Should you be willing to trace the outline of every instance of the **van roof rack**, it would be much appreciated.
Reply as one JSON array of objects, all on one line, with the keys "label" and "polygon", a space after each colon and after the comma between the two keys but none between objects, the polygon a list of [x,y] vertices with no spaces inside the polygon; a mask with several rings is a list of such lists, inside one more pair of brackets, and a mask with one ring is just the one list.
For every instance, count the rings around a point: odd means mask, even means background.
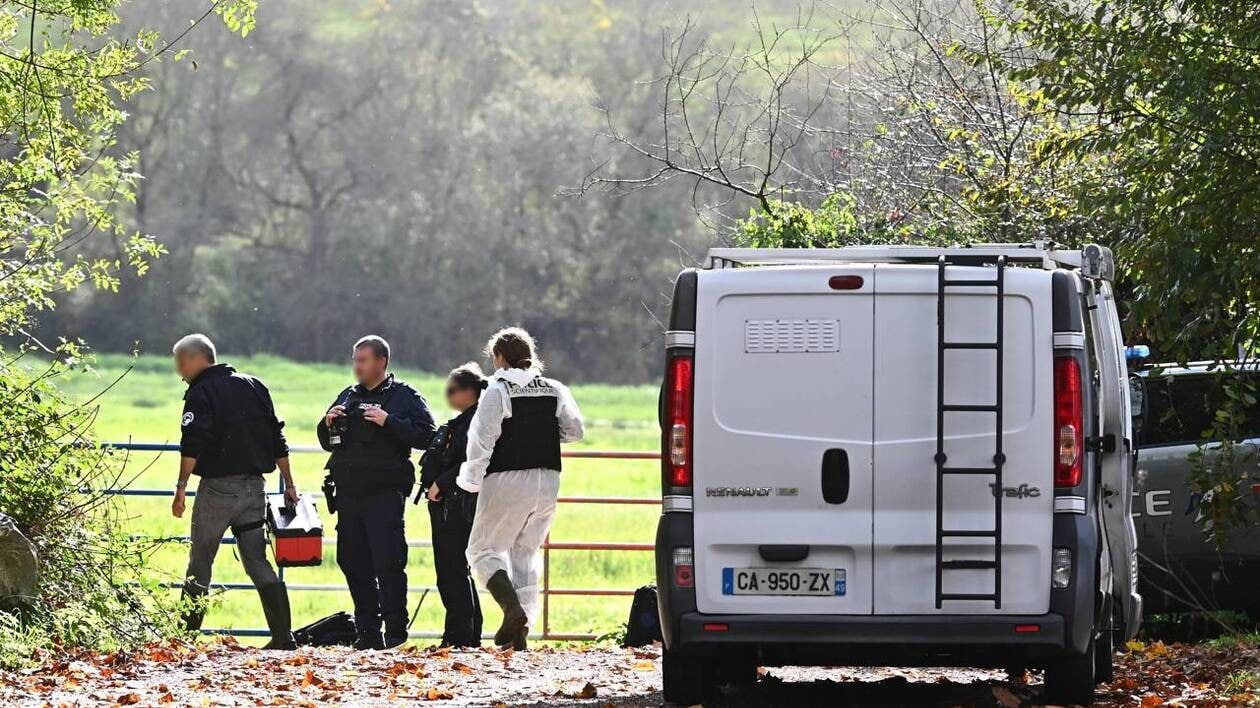
[{"label": "van roof rack", "polygon": [[815,249],[803,248],[710,248],[704,263],[704,269],[719,269],[743,266],[772,265],[799,265],[838,262],[861,263],[937,263],[943,255],[950,264],[961,265],[996,264],[1000,257],[1005,257],[1007,263],[1035,266],[1048,270],[1063,268],[1079,270],[1083,276],[1112,281],[1115,272],[1113,255],[1109,248],[1091,243],[1080,249],[1064,250],[1051,241],[1037,240],[1032,242],[1013,244],[991,243],[966,244],[944,247],[901,245],[870,245]]}]

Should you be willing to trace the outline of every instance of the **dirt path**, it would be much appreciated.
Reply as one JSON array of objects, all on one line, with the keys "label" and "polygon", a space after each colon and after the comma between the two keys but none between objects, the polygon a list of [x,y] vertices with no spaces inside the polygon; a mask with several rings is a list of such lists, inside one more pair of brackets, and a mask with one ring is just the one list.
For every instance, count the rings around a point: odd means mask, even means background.
[{"label": "dirt path", "polygon": [[[528,652],[409,650],[397,652],[354,652],[344,649],[303,650],[293,653],[266,653],[229,643],[208,645],[160,644],[135,653],[48,658],[39,668],[0,674],[0,704],[45,706],[148,705],[235,706],[278,705],[282,706],[431,704],[435,706],[552,705],[631,706],[661,705],[659,649],[545,649]],[[950,705],[1015,706],[1035,700],[1038,682],[1011,682],[1000,672],[947,669],[784,669],[767,671],[755,686],[724,691],[723,702],[743,706],[806,705]],[[1244,679],[1249,670],[1260,671],[1260,652],[1254,646],[1217,650],[1197,646],[1160,644],[1131,651],[1119,658],[1117,679],[1100,690],[1101,705],[1135,705],[1144,708],[1172,703],[1194,706],[1242,705],[1260,698]]]}]

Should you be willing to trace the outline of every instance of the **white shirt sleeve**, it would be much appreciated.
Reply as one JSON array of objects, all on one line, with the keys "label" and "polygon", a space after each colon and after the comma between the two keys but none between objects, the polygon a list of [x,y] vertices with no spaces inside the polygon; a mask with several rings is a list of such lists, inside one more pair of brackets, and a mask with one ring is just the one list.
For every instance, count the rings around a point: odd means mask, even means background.
[{"label": "white shirt sleeve", "polygon": [[474,494],[479,491],[496,444],[502,430],[502,421],[511,415],[505,388],[497,383],[491,385],[484,393],[469,426],[466,459],[461,465],[456,481],[457,487]]},{"label": "white shirt sleeve", "polygon": [[568,387],[556,382],[559,395],[557,414],[560,431],[560,439],[562,443],[578,442],[584,438],[584,422],[577,404]]}]

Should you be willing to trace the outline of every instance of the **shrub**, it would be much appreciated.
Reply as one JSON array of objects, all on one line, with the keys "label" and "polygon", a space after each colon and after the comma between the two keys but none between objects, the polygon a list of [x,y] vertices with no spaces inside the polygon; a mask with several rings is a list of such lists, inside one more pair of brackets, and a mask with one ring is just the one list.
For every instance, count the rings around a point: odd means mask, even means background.
[{"label": "shrub", "polygon": [[72,403],[55,388],[58,376],[80,367],[76,346],[65,345],[52,361],[34,362],[29,345],[5,357],[0,365],[0,398],[6,408],[0,418],[0,511],[13,518],[19,529],[36,547],[40,563],[39,587],[33,597],[0,599],[0,664],[13,665],[31,658],[33,649],[58,645],[111,649],[133,645],[167,634],[172,628],[171,594],[161,594],[158,579],[144,568],[149,547],[125,535],[106,490],[125,483],[126,466],[120,456],[97,448],[88,431],[96,410]]}]

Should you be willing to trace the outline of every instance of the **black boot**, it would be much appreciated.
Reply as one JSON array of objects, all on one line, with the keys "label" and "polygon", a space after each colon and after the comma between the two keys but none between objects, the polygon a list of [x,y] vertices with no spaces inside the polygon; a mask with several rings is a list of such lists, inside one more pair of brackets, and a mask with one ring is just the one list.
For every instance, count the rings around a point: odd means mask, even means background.
[{"label": "black boot", "polygon": [[523,651],[527,649],[527,638],[529,631],[529,627],[525,625],[522,625],[513,641],[512,648],[518,651]]},{"label": "black boot", "polygon": [[377,631],[361,631],[357,633],[357,637],[352,646],[356,650],[379,650],[384,649],[384,641],[381,633],[378,629]]},{"label": "black boot", "polygon": [[186,582],[181,592],[181,605],[184,609],[181,615],[181,625],[188,634],[199,634],[202,626],[206,610],[205,605],[206,589],[192,582]]},{"label": "black boot", "polygon": [[407,631],[404,629],[400,631],[386,631],[383,637],[383,648],[390,649],[398,647],[404,644],[408,639]]},{"label": "black boot", "polygon": [[288,650],[297,649],[291,629],[291,612],[285,584],[281,583],[261,586],[257,588],[266,620],[271,634],[271,640],[261,648],[267,650]]},{"label": "black boot", "polygon": [[498,570],[487,580],[486,588],[503,610],[503,622],[493,638],[496,645],[524,649],[524,637],[527,630],[526,626],[528,619],[520,603],[516,592],[505,570]]}]

